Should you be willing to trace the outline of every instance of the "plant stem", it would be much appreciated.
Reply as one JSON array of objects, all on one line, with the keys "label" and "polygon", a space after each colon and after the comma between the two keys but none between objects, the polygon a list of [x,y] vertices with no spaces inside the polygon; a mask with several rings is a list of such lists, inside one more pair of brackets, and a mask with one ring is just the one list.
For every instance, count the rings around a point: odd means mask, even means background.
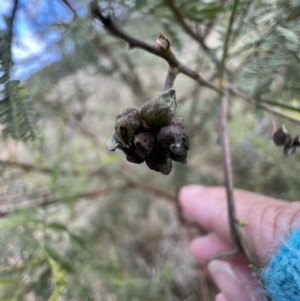
[{"label": "plant stem", "polygon": [[169,68],[166,77],[162,92],[172,88],[174,84],[176,78],[179,72],[178,69],[170,67]]},{"label": "plant stem", "polygon": [[235,16],[237,9],[237,7],[239,0],[234,0],[233,6],[227,29],[227,30],[223,47],[223,53],[220,66],[219,73],[220,83],[219,83],[222,88],[224,88],[224,78],[225,62],[227,57],[229,42],[230,37]]},{"label": "plant stem", "polygon": [[12,55],[11,50],[12,46],[13,34],[14,21],[16,16],[17,11],[19,2],[19,0],[15,0],[14,3],[11,16],[10,17],[8,20],[8,43],[10,46],[10,51],[8,52],[8,56],[7,60],[9,65],[8,66],[8,72],[10,72],[13,63],[12,60]]},{"label": "plant stem", "polygon": [[241,244],[236,227],[237,223],[236,211],[235,207],[233,191],[233,178],[231,157],[229,140],[228,137],[227,118],[228,98],[228,94],[225,90],[221,97],[220,129],[220,135],[222,152],[223,162],[224,179],[226,190],[228,216],[229,222],[230,231],[234,246],[239,252],[243,253],[242,245]]},{"label": "plant stem", "polygon": [[[224,77],[225,64],[227,55],[229,42],[233,24],[239,0],[234,0],[234,2],[227,30],[223,49],[223,53],[219,73],[219,86],[223,91],[220,97],[221,106],[220,119],[220,134],[222,151],[223,163],[224,179],[226,190],[228,214],[229,226],[231,235],[235,248],[246,258],[247,258],[253,268],[253,271],[256,272],[258,268],[258,261],[251,244],[247,237],[243,227],[237,218],[233,190],[234,189],[230,145],[228,135],[227,117],[228,101],[228,89]],[[255,274],[259,277],[258,273]]]},{"label": "plant stem", "polygon": [[235,0],[233,6],[227,30],[223,47],[223,55],[221,61],[219,72],[219,87],[224,90],[220,96],[221,109],[220,114],[220,136],[222,152],[223,166],[224,178],[224,182],[226,189],[227,205],[229,225],[230,231],[234,246],[240,253],[244,254],[238,231],[238,223],[236,215],[236,211],[235,207],[233,189],[234,189],[233,180],[232,166],[231,159],[230,146],[228,136],[227,120],[228,100],[228,94],[227,87],[225,87],[224,73],[229,41],[236,11],[239,0]]},{"label": "plant stem", "polygon": [[99,8],[95,2],[92,2],[91,8],[91,12],[93,16],[101,22],[106,30],[113,36],[117,37],[123,40],[128,43],[130,49],[135,48],[139,48],[162,58],[167,61],[170,67],[178,69],[178,71],[196,81],[200,84],[220,94],[222,90],[220,89],[206,80],[197,72],[191,69],[180,61],[175,55],[171,48],[165,49],[157,44],[150,43],[139,38],[133,36],[126,32],[117,25],[113,20],[111,16],[104,16]]}]

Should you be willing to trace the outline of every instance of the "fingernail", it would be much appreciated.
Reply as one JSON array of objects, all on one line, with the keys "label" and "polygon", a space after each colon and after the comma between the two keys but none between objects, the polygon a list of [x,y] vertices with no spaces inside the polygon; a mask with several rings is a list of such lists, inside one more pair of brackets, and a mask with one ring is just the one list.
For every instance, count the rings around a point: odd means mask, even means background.
[{"label": "fingernail", "polygon": [[237,278],[233,270],[230,265],[230,264],[225,261],[215,259],[217,260],[214,260],[210,261],[207,267],[211,275],[216,275],[221,274],[219,273],[225,274],[235,280]]},{"label": "fingernail", "polygon": [[207,267],[209,272],[215,283],[225,296],[229,300],[233,301],[246,300],[251,300],[247,296],[246,290],[245,289],[241,282],[236,275],[230,264],[225,261],[221,260],[212,260]]}]

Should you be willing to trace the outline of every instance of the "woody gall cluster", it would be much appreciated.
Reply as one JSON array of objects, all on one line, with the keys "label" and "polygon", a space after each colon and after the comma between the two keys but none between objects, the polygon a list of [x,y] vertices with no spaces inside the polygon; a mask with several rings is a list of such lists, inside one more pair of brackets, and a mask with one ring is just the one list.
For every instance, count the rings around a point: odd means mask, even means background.
[{"label": "woody gall cluster", "polygon": [[107,144],[110,151],[114,151],[118,149],[122,150],[125,154],[128,161],[133,163],[140,164],[145,161],[149,168],[163,174],[168,175],[172,169],[172,160],[186,165],[189,146],[189,140],[187,135],[184,131],[184,123],[183,118],[174,116],[177,105],[176,102],[176,94],[173,88],[163,92],[157,96],[147,101],[142,107],[140,111],[131,107],[124,109],[120,114],[116,116],[115,129]]},{"label": "woody gall cluster", "polygon": [[286,156],[290,156],[296,152],[296,148],[300,146],[300,139],[299,135],[296,135],[293,139],[292,136],[288,132],[284,125],[283,125],[274,132],[272,137],[274,142],[276,146],[283,147],[283,151]]}]

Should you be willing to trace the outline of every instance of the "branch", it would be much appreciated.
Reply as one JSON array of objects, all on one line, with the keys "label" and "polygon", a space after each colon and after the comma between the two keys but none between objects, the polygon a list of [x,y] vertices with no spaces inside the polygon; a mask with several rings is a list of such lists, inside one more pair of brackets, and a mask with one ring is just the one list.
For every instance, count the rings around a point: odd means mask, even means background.
[{"label": "branch", "polygon": [[[19,211],[23,209],[28,209],[33,208],[31,209],[40,208],[44,208],[57,203],[61,202],[62,201],[54,196],[43,195],[42,197],[42,201],[37,204],[30,201],[26,202],[22,202],[22,203],[16,206],[17,205],[9,205],[1,206],[0,209],[0,218],[2,217],[6,217],[10,215],[15,214]],[[63,199],[66,200],[79,199],[83,198],[92,199],[97,197],[101,195],[106,195],[108,194],[106,190],[100,189],[96,189],[98,190],[94,190],[76,194],[69,196],[67,196]]]},{"label": "branch", "polygon": [[[91,39],[91,43],[101,52],[109,59],[112,66],[112,71],[118,70],[120,72],[120,76],[123,81],[132,89],[133,93],[137,95],[139,97],[137,98],[146,99],[147,97],[141,82],[134,69],[134,66],[129,59],[125,56],[125,59],[124,59],[127,64],[128,69],[127,67],[124,71],[124,69],[119,61],[118,57],[116,57],[109,47],[103,44],[99,36],[95,36]],[[129,72],[134,75],[132,76],[128,76]]]},{"label": "branch", "polygon": [[224,87],[224,75],[225,65],[225,61],[227,57],[228,49],[229,45],[229,41],[235,16],[237,9],[237,7],[239,0],[234,0],[232,11],[229,21],[225,38],[225,41],[223,47],[223,53],[222,57],[219,72],[220,70],[219,78],[220,76],[220,83],[221,87]]},{"label": "branch", "polygon": [[231,236],[235,247],[239,252],[243,253],[242,246],[236,228],[237,219],[233,193],[233,177],[231,157],[229,141],[228,137],[227,120],[227,110],[228,102],[227,91],[224,91],[221,97],[220,128],[220,136],[222,152],[223,162],[224,178],[226,189],[228,212],[228,216]]},{"label": "branch", "polygon": [[[128,179],[126,184],[120,188],[115,188],[115,190],[120,190],[120,189],[124,190],[124,187],[128,187],[132,188],[132,187],[146,190],[162,197],[172,202],[176,202],[176,197],[172,195],[168,192],[151,185],[151,184],[142,183],[134,179],[130,176],[126,174],[126,178]],[[45,167],[41,167],[29,164],[19,162],[11,161],[0,160],[0,164],[11,167],[19,168],[26,172],[34,171],[47,174],[51,174],[54,172],[53,169]],[[85,173],[81,173],[75,170],[61,170],[60,173],[62,175],[82,176],[91,177],[97,177],[101,176],[110,177],[103,168],[101,168]],[[49,203],[46,204],[49,205]]]},{"label": "branch", "polygon": [[75,9],[73,7],[69,2],[68,0],[62,0],[63,3],[71,10],[74,15],[74,17],[76,17],[77,19],[78,16]]},{"label": "branch", "polygon": [[176,19],[181,26],[187,34],[195,40],[201,47],[211,59],[218,67],[219,63],[219,62],[217,58],[213,56],[211,52],[208,51],[210,50],[205,43],[203,38],[202,38],[194,32],[184,20],[184,18],[180,12],[175,5],[174,6],[173,0],[164,0],[165,4],[171,9]]},{"label": "branch", "polygon": [[[236,250],[248,259],[253,268],[253,272],[257,272],[258,268],[258,261],[251,244],[246,235],[243,226],[239,220],[237,219],[233,191],[234,187],[230,147],[228,136],[227,119],[228,95],[228,90],[225,86],[224,72],[231,32],[239,0],[234,0],[233,6],[230,18],[223,47],[223,54],[220,67],[219,78],[219,82],[220,88],[224,88],[220,98],[221,102],[220,123],[220,133],[222,152],[223,162],[224,180],[226,189],[227,203],[229,226],[232,240]],[[258,273],[256,273],[259,279],[260,279]]]},{"label": "branch", "polygon": [[[297,111],[298,113],[298,108],[297,108],[283,104],[261,99],[262,100],[255,100],[255,104],[256,106],[258,102],[258,107],[263,110],[273,113],[273,114],[292,122],[297,123],[295,124],[300,124],[300,120],[299,119],[292,116],[284,113],[271,107],[270,105],[267,105],[268,103],[291,110]],[[239,97],[245,100],[253,105],[253,99],[250,97],[239,91],[230,84],[229,92],[234,95]]]},{"label": "branch", "polygon": [[[230,147],[228,136],[227,119],[228,93],[226,89],[221,97],[220,129],[220,134],[222,151],[223,163],[224,177],[226,190],[227,204],[229,226],[232,240],[236,250],[247,258],[251,265],[254,273],[256,273],[258,279],[260,279],[259,273],[257,272],[258,266],[258,260],[250,242],[247,237],[242,224],[238,219],[236,213],[233,190],[234,187],[233,182],[233,177]],[[229,252],[230,255],[235,255],[236,253]]]},{"label": "branch", "polygon": [[300,108],[299,107],[295,107],[290,105],[269,100],[261,99],[260,102],[261,104],[261,102],[266,104],[270,104],[270,105],[279,107],[289,110],[296,112],[300,112]]},{"label": "branch", "polygon": [[[11,167],[19,168],[25,172],[37,172],[45,174],[52,174],[57,171],[55,171],[52,169],[47,167],[43,167],[25,163],[15,161],[5,160],[0,160],[0,165]],[[76,171],[78,170],[61,170],[60,169],[59,174],[63,176],[76,176],[81,177],[79,176],[94,177],[99,177],[100,175],[107,176],[104,169],[103,168],[99,168],[94,170],[90,171],[85,172],[87,173]]]},{"label": "branch", "polygon": [[7,69],[10,71],[12,68],[12,63],[13,65],[12,59],[11,46],[13,38],[13,32],[14,22],[19,3],[19,0],[15,0],[14,3],[11,16],[7,19],[8,33],[7,37],[8,37],[7,43],[10,45],[10,50],[8,53],[7,61],[8,63],[9,64]]},{"label": "branch", "polygon": [[99,143],[98,137],[87,128],[79,121],[74,119],[74,116],[71,115],[69,111],[65,107],[65,106],[60,103],[60,107],[57,107],[57,103],[55,104],[48,101],[44,100],[43,95],[37,94],[34,100],[40,104],[48,109],[51,109],[54,113],[59,114],[60,114],[64,111],[67,116],[66,123],[67,125],[71,130],[81,134],[86,138],[90,140],[94,145],[98,145]]},{"label": "branch", "polygon": [[179,72],[178,69],[174,68],[171,68],[171,66],[168,70],[167,74],[163,88],[162,92],[163,91],[165,91],[172,88],[174,84],[176,78]]},{"label": "branch", "polygon": [[204,51],[208,51],[209,49],[202,39],[192,30],[184,20],[184,18],[180,12],[176,7],[173,2],[173,0],[164,0],[165,4],[171,9],[176,19],[181,26],[187,34],[191,36],[194,40],[198,42]]},{"label": "branch", "polygon": [[228,96],[228,92],[225,88],[224,72],[226,59],[228,50],[228,45],[230,37],[237,6],[239,0],[235,0],[233,6],[227,30],[223,47],[223,54],[220,66],[219,73],[219,82],[220,88],[224,89],[220,97],[221,106],[220,117],[220,137],[221,143],[223,164],[224,180],[226,189],[227,203],[228,216],[229,224],[230,231],[234,246],[240,253],[245,255],[242,245],[238,230],[239,224],[236,216],[236,212],[233,191],[234,187],[233,182],[233,177],[231,157],[230,146],[228,137],[227,118]]},{"label": "branch", "polygon": [[93,16],[101,22],[106,30],[112,35],[121,39],[128,43],[130,49],[133,48],[139,48],[162,58],[167,61],[170,67],[178,69],[178,71],[198,82],[200,84],[218,93],[222,93],[220,89],[207,81],[197,72],[191,69],[180,61],[177,58],[173,52],[170,47],[166,49],[159,44],[155,44],[149,43],[133,36],[124,31],[113,21],[111,15],[105,16],[103,15],[96,3],[93,2],[91,6],[91,12]]},{"label": "branch", "polygon": [[[44,208],[54,204],[60,203],[62,199],[59,199],[54,196],[50,196],[46,194],[42,196],[42,201],[38,203],[34,203],[29,201],[25,201],[18,205],[10,205],[0,206],[0,217],[6,217],[17,212],[22,209],[39,208]],[[121,192],[125,190],[135,188],[145,190],[161,197],[172,202],[176,202],[178,200],[173,196],[166,191],[160,189],[156,187],[152,186],[148,184],[141,183],[130,178],[126,183],[118,187],[115,187],[114,190],[115,191]],[[105,195],[109,195],[110,191],[102,189],[95,189],[97,190],[87,191],[82,193],[78,193],[73,195],[64,197],[63,201],[84,198],[89,199],[93,199],[99,196]]]},{"label": "branch", "polygon": [[270,106],[263,103],[261,104],[259,104],[259,108],[260,108],[269,112],[273,113],[273,114],[283,118],[294,123],[299,124],[300,124],[300,119],[294,117],[284,113],[280,111],[275,109]]},{"label": "branch", "polygon": [[234,43],[236,39],[240,34],[244,24],[245,24],[245,22],[248,12],[249,14],[251,4],[254,2],[250,1],[247,3],[245,8],[240,16],[239,25],[238,23],[237,30],[234,35],[233,40],[232,42]]},{"label": "branch", "polygon": [[75,120],[70,118],[67,118],[66,122],[70,129],[71,129],[76,132],[76,131],[78,132],[91,141],[94,145],[98,145],[99,143],[98,137],[88,129],[84,126],[83,126],[81,122]]},{"label": "branch", "polygon": [[[244,253],[236,227],[237,223],[236,213],[234,200],[233,189],[233,177],[230,147],[228,136],[227,121],[228,92],[226,88],[223,92],[220,97],[221,104],[220,121],[220,136],[222,152],[223,164],[224,178],[226,190],[227,200],[227,206],[229,223],[230,231],[234,246],[239,252]],[[235,0],[233,5],[232,12],[230,17],[228,26],[223,47],[223,53],[220,66],[219,73],[219,82],[220,88],[224,88],[225,82],[224,77],[225,63],[227,56],[228,49],[228,45],[230,37],[237,6],[239,0]]]}]

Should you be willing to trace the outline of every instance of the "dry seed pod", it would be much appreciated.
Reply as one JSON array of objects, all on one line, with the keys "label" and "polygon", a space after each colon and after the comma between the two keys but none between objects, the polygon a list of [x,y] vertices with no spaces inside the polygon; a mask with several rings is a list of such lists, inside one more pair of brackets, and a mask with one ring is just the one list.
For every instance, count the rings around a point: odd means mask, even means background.
[{"label": "dry seed pod", "polygon": [[127,161],[132,163],[139,164],[143,163],[144,161],[144,159],[139,157],[137,154],[136,154],[134,145],[132,145],[129,149],[127,148],[122,149],[126,156]]},{"label": "dry seed pod", "polygon": [[165,149],[171,150],[174,154],[186,156],[189,148],[189,141],[188,137],[181,127],[172,124],[168,126],[166,126],[161,128],[157,136],[157,140],[160,146]]},{"label": "dry seed pod", "polygon": [[115,127],[115,132],[117,139],[121,142],[122,146],[129,148],[137,131],[141,128],[143,123],[142,122],[141,118],[140,113],[137,109],[129,107],[129,108],[124,109],[120,114],[116,116]]},{"label": "dry seed pod", "polygon": [[109,140],[108,139],[107,146],[110,151],[115,151],[121,144],[121,143],[118,139],[118,138],[114,130],[113,133]]},{"label": "dry seed pod", "polygon": [[155,146],[155,137],[149,132],[141,132],[134,137],[135,153],[141,158],[145,158],[151,154]]},{"label": "dry seed pod", "polygon": [[163,92],[157,96],[149,100],[142,106],[141,111],[141,117],[152,130],[157,130],[164,126],[169,125],[174,117],[176,106],[177,108],[176,99],[176,94],[174,89],[170,89]]},{"label": "dry seed pod", "polygon": [[182,117],[176,117],[172,119],[171,124],[179,126],[183,131],[184,129],[184,121]]},{"label": "dry seed pod", "polygon": [[133,153],[129,154],[127,154],[126,157],[127,161],[131,163],[140,164],[144,162],[144,159],[140,158],[137,154]]},{"label": "dry seed pod", "polygon": [[284,148],[283,153],[284,151],[284,155],[289,156],[295,153],[296,151],[296,146],[292,145],[292,143],[285,145]]},{"label": "dry seed pod", "polygon": [[170,159],[171,159],[176,162],[182,163],[183,164],[187,164],[187,154],[181,155],[176,154],[172,152],[170,152]]},{"label": "dry seed pod", "polygon": [[144,160],[149,168],[158,172],[160,172],[165,175],[168,175],[172,170],[172,161],[173,160],[169,159],[169,155],[168,152],[163,152],[157,149],[155,149],[153,153]]},{"label": "dry seed pod", "polygon": [[293,139],[292,145],[295,146],[300,146],[300,136],[298,135],[296,135]]},{"label": "dry seed pod", "polygon": [[292,139],[290,134],[287,131],[284,125],[281,126],[281,127],[276,130],[273,134],[273,140],[276,146],[280,146],[287,145],[291,142]]}]

